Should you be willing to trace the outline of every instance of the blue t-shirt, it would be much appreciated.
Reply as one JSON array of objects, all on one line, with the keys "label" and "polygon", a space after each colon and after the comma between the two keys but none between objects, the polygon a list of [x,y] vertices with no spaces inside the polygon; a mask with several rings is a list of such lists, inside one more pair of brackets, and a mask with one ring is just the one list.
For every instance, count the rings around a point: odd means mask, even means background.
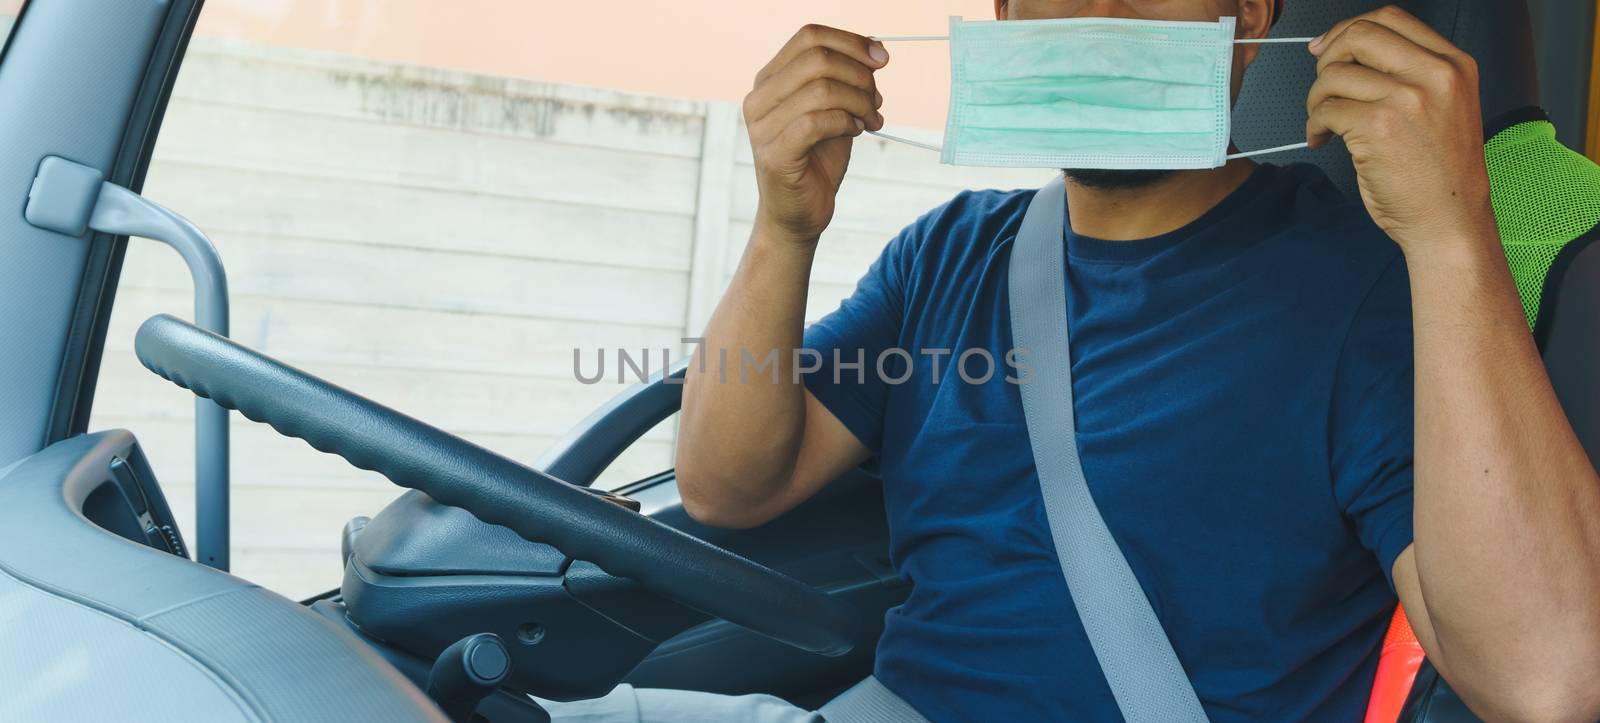
[{"label": "blue t-shirt", "polygon": [[[1359,720],[1366,706],[1383,634],[1396,602],[1389,570],[1412,538],[1413,371],[1409,281],[1397,246],[1312,166],[1263,166],[1218,206],[1181,230],[1145,240],[1112,242],[1067,233],[1068,300],[1078,439],[1087,480],[1106,522],[1140,581],[1212,720]],[[1009,256],[1032,191],[964,192],[895,236],[842,307],[806,330],[806,346],[820,353],[824,368],[807,376],[807,387],[877,456],[884,483],[894,566],[914,586],[908,601],[888,613],[875,668],[882,681],[934,721],[1121,720],[1073,606],[1050,537],[1016,384],[1005,355],[1011,348],[1007,286]],[[965,375],[952,367],[965,354]]]}]

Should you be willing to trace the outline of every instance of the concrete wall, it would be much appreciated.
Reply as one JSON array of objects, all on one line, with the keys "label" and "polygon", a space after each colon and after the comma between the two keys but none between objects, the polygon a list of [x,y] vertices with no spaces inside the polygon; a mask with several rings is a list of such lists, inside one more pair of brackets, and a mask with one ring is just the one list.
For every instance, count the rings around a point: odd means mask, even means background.
[{"label": "concrete wall", "polygon": [[[606,0],[602,2],[562,2],[519,0],[207,0],[196,31],[201,35],[341,53],[396,62],[438,66],[467,71],[711,100],[738,101],[749,89],[753,76],[802,25],[815,22],[866,34],[891,35],[944,34],[952,14],[981,20],[994,18],[994,0],[744,0]],[[902,126],[942,128],[948,99],[949,61],[945,43],[897,43],[890,47],[892,62],[878,73],[889,123]]]},{"label": "concrete wall", "polygon": [[[233,335],[237,340],[518,459],[532,460],[582,417],[621,389],[614,380],[590,387],[573,379],[572,349],[625,348],[678,349],[680,337],[699,331],[739,258],[757,204],[749,148],[736,107],[481,75],[201,38],[195,40],[174,93],[145,189],[147,196],[189,216],[212,235],[226,262],[233,294]],[[338,584],[337,533],[348,517],[373,514],[399,492],[387,481],[236,416],[233,425],[233,553],[236,572],[296,597]],[[134,328],[154,312],[190,313],[190,281],[175,252],[135,239],[129,249],[108,341],[92,426],[132,428],[143,442],[186,529],[192,532],[192,397],[139,367],[130,350]],[[966,186],[1039,186],[1047,173],[953,170],[925,152],[870,139],[858,143],[833,227],[823,239],[808,314],[813,319],[834,308],[893,232]],[[673,428],[657,428],[605,476],[610,486],[670,467]]]}]

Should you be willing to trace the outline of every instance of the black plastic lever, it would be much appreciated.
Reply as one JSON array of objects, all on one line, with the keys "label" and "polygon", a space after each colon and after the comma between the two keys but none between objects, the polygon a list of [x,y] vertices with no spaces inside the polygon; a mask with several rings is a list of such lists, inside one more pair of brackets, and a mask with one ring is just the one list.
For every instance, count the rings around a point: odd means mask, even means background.
[{"label": "black plastic lever", "polygon": [[510,672],[510,655],[503,641],[494,633],[479,633],[459,640],[442,652],[433,665],[428,676],[427,694],[454,723],[471,723],[478,704],[497,689]]}]

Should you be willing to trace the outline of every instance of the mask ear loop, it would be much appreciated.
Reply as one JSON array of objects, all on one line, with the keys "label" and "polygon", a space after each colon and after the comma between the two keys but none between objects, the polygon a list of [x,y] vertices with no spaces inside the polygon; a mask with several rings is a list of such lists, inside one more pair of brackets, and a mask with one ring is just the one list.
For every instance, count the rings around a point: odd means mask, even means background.
[{"label": "mask ear loop", "polygon": [[[870,36],[869,39],[881,42],[908,42],[931,41],[945,41],[949,40],[949,35],[908,35],[906,36]],[[1308,44],[1315,38],[1307,37],[1293,37],[1291,38],[1269,38],[1235,39],[1234,44],[1255,44],[1296,43]]]},{"label": "mask ear loop", "polygon": [[[869,131],[867,133],[879,138],[938,153],[942,153],[942,146],[917,141],[880,131]],[[948,35],[906,35],[904,36],[872,36],[868,39],[880,42],[937,42],[950,40]]]},{"label": "mask ear loop", "polygon": [[[1226,160],[1239,159],[1309,148],[1309,142],[1302,142],[1271,148],[1225,155]],[[1289,37],[1287,38],[1257,38],[1237,39],[1233,42],[1237,45],[1290,44],[1310,44],[1315,38],[1309,37]]]},{"label": "mask ear loop", "polygon": [[[868,134],[883,139],[938,153],[944,152],[942,146],[917,141],[880,131],[867,130]],[[1309,148],[1309,143],[1302,142],[1283,146],[1227,155],[1226,160],[1239,159]],[[878,42],[926,42],[949,41],[949,35],[907,35],[905,36],[872,36],[868,38]],[[1289,38],[1265,38],[1235,39],[1234,44],[1308,44],[1316,38],[1309,37],[1291,37]]]},{"label": "mask ear loop", "polygon": [[943,146],[921,142],[879,131],[872,131],[868,130],[867,133],[876,137],[896,142],[910,146],[938,153],[943,153]]},{"label": "mask ear loop", "polygon": [[1308,142],[1298,143],[1253,151],[1236,153],[1225,156],[1227,160],[1246,158],[1283,152],[1310,148]]}]

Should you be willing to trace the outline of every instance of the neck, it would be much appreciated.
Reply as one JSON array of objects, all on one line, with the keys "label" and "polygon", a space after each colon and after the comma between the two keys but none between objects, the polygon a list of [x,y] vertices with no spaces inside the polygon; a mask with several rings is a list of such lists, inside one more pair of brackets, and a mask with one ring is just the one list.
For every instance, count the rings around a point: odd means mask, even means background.
[{"label": "neck", "polygon": [[1083,186],[1068,179],[1067,192],[1070,223],[1074,233],[1103,240],[1120,241],[1149,238],[1177,230],[1197,219],[1218,204],[1247,180],[1256,166],[1250,159],[1237,159],[1220,168],[1177,172],[1143,187],[1127,189],[1103,189]]}]

